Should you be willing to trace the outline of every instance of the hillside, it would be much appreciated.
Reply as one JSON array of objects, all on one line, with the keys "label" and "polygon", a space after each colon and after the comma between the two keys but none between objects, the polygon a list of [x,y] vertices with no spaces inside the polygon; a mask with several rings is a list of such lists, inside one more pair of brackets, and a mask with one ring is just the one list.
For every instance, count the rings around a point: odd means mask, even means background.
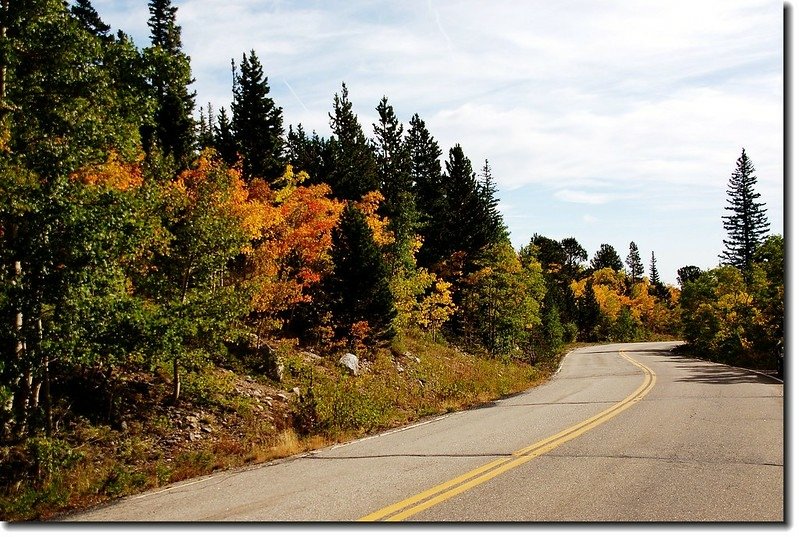
[{"label": "hillside", "polygon": [[[106,393],[100,387],[102,379],[89,373],[76,374],[60,389],[56,401],[57,429],[51,438],[33,436],[21,445],[0,447],[1,486],[0,517],[4,520],[48,519],[60,513],[220,470],[261,463],[406,424],[425,417],[466,408],[529,388],[546,380],[554,370],[557,360],[532,365],[510,360],[503,361],[469,354],[425,338],[408,336],[402,347],[380,350],[374,356],[361,360],[357,376],[338,363],[338,356],[321,356],[285,340],[274,347],[282,365],[282,379],[270,378],[265,369],[231,355],[186,376],[184,399],[172,406],[168,371],[120,370],[111,418],[101,410]],[[86,400],[89,393],[95,394],[95,401]]]}]

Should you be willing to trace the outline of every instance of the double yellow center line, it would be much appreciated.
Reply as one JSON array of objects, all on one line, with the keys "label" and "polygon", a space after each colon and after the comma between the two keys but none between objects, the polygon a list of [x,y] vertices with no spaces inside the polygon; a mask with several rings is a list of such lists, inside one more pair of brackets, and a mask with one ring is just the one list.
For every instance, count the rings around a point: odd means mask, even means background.
[{"label": "double yellow center line", "polygon": [[600,413],[541,441],[517,451],[508,456],[497,459],[473,470],[418,494],[372,513],[360,519],[360,521],[401,521],[458,495],[556,448],[607,421],[639,401],[651,390],[655,383],[655,373],[648,367],[629,356],[622,350],[619,354],[644,372],[644,381],[635,391],[623,400]]}]

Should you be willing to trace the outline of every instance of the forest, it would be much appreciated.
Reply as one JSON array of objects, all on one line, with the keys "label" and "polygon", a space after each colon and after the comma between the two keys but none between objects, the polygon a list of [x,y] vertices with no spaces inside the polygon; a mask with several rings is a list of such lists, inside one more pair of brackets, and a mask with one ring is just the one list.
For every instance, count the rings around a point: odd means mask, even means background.
[{"label": "forest", "polygon": [[[299,363],[277,358],[283,348],[331,357],[350,352],[379,372],[381,356],[407,356],[409,340],[447,345],[505,366],[534,368],[557,358],[566,345],[581,342],[683,339],[694,353],[717,361],[774,370],[783,345],[784,245],[781,235],[768,235],[764,208],[757,201],[755,170],[744,150],[730,179],[726,242],[718,267],[703,269],[689,264],[678,271],[679,288],[662,282],[654,252],[641,253],[633,240],[622,254],[605,243],[591,257],[575,238],[531,237],[525,247],[514,248],[498,207],[497,185],[488,159],[472,161],[460,145],[442,149],[419,114],[402,123],[386,96],[375,100],[378,122],[365,128],[354,113],[345,82],[332,97],[329,138],[285,123],[281,107],[271,98],[268,77],[255,50],[245,51],[233,63],[230,106],[217,110],[196,104],[190,60],[183,50],[177,10],[170,0],[149,0],[150,45],[140,49],[124,31],[113,33],[89,0],[1,1],[0,22],[0,441],[5,461],[27,460],[32,490],[40,492],[55,468],[77,452],[63,432],[81,418],[117,430],[139,378],[157,379],[167,391],[157,396],[170,406],[211,397],[202,373],[215,365],[275,377],[277,368],[306,382],[293,409],[300,430],[310,433],[323,422],[322,381]],[[0,479],[4,491],[21,485],[11,477]],[[135,404],[156,405],[145,393]]]}]

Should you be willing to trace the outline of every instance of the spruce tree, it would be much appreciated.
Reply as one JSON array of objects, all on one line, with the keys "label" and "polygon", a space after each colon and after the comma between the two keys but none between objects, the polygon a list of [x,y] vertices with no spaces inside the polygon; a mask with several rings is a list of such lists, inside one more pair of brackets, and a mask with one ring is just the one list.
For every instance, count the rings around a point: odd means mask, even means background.
[{"label": "spruce tree", "polygon": [[642,279],[644,275],[644,266],[641,259],[639,250],[635,242],[631,242],[629,246],[629,252],[626,261],[629,268],[629,276],[632,283],[636,283]]},{"label": "spruce tree", "polygon": [[239,157],[230,119],[225,108],[221,107],[215,123],[213,127],[214,146],[223,160],[231,167],[237,164]]},{"label": "spruce tree", "polygon": [[415,198],[419,215],[419,230],[423,240],[418,256],[419,265],[430,267],[437,259],[438,255],[434,245],[441,243],[442,229],[436,224],[437,216],[445,212],[446,197],[444,191],[440,158],[442,154],[441,149],[426,127],[424,121],[420,119],[419,115],[415,114],[410,121],[406,141],[409,153],[411,179],[415,193]]},{"label": "spruce tree", "polygon": [[296,130],[291,125],[287,134],[286,153],[286,159],[293,167],[295,172],[302,171],[308,173],[310,185],[327,181],[328,171],[331,159],[327,141],[315,132],[308,136],[302,125],[298,124]]},{"label": "spruce tree", "polygon": [[399,263],[411,264],[407,268],[412,269],[413,259],[411,251],[417,220],[415,197],[412,183],[410,155],[403,136],[403,127],[396,116],[385,95],[377,106],[379,122],[373,125],[375,135],[374,146],[376,155],[377,173],[381,192],[385,199],[381,209],[381,214],[389,219],[389,226],[395,237],[395,242],[392,248],[392,263],[396,269]]},{"label": "spruce tree", "polygon": [[150,0],[148,5],[150,13],[148,22],[151,32],[151,47],[144,52],[150,70],[150,85],[155,104],[153,123],[142,128],[142,136],[145,148],[149,150],[152,144],[157,144],[164,155],[172,158],[178,167],[183,168],[187,166],[192,156],[195,145],[195,126],[193,116],[195,104],[195,93],[189,91],[188,87],[194,82],[191,74],[190,59],[182,50],[181,27],[176,24],[177,7],[173,6],[170,0]]},{"label": "spruce tree", "polygon": [[656,265],[656,260],[655,256],[654,251],[651,252],[650,269],[650,283],[654,286],[658,286],[662,285]]},{"label": "spruce tree", "polygon": [[389,272],[379,248],[362,212],[350,202],[343,211],[338,227],[333,231],[333,242],[331,256],[334,266],[333,273],[328,277],[325,287],[338,337],[348,338],[352,344],[353,335],[353,326],[357,323],[365,321],[369,324],[369,339],[371,343],[390,340],[394,335],[393,320],[397,314],[389,284],[390,280]]},{"label": "spruce tree", "polygon": [[103,21],[89,0],[78,0],[70,8],[71,13],[81,22],[85,29],[97,37],[108,39],[111,27]]},{"label": "spruce tree", "polygon": [[727,192],[727,205],[724,209],[732,213],[722,217],[724,228],[729,238],[724,240],[724,251],[720,256],[721,264],[734,266],[746,273],[750,271],[757,248],[765,239],[769,226],[766,215],[765,204],[756,201],[761,195],[754,190],[758,179],[754,174],[755,168],[743,149],[740,157],[737,161],[737,165],[729,180]]},{"label": "spruce tree", "polygon": [[236,145],[241,156],[244,175],[247,179],[261,178],[271,182],[282,176],[284,163],[283,154],[284,150],[282,109],[274,104],[274,100],[269,96],[270,90],[267,77],[264,76],[263,68],[254,50],[250,50],[249,55],[243,54],[238,74],[234,72],[233,100],[232,107],[232,127]]},{"label": "spruce tree", "polygon": [[489,242],[497,242],[508,238],[508,232],[501,213],[498,208],[499,202],[497,195],[498,190],[488,160],[486,159],[480,173],[479,180],[478,189],[483,215],[485,219]]},{"label": "spruce tree", "polygon": [[361,126],[349,100],[347,86],[342,82],[341,96],[334,94],[334,110],[330,116],[330,125],[334,135],[330,138],[331,164],[328,178],[334,197],[346,200],[359,200],[367,193],[378,189],[377,168],[374,153],[368,143]]}]

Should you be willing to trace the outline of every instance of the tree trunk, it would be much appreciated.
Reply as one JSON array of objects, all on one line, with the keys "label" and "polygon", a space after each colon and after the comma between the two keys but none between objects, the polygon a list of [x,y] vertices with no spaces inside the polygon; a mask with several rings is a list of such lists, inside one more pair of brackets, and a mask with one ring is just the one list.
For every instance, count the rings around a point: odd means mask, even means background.
[{"label": "tree trunk", "polygon": [[177,405],[179,398],[181,389],[181,385],[179,369],[179,361],[176,353],[173,357],[173,393],[172,398],[173,404]]}]

